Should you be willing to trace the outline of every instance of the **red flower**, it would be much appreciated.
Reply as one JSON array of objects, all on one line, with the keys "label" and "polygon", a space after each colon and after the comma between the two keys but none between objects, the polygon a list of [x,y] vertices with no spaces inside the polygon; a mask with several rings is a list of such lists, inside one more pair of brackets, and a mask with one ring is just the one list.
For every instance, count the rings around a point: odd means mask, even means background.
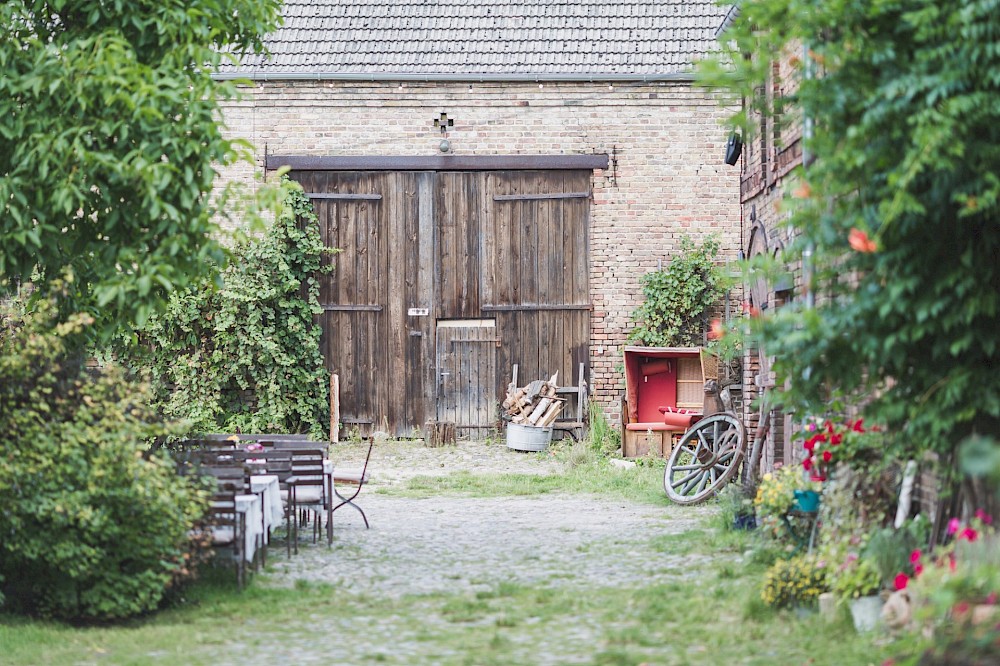
[{"label": "red flower", "polygon": [[824,462],[829,463],[832,459],[833,456],[831,451],[827,450],[822,453],[822,457]]},{"label": "red flower", "polygon": [[824,425],[826,429],[830,434],[834,434],[834,426],[832,422],[828,420],[826,420]]},{"label": "red flower", "polygon": [[817,474],[813,474],[810,478],[811,481],[818,482],[823,482],[826,480],[826,476],[824,475]]},{"label": "red flower", "polygon": [[995,592],[991,592],[985,599],[985,603],[988,605],[996,605],[998,598],[998,594]]},{"label": "red flower", "polygon": [[894,580],[894,585],[896,590],[902,590],[906,588],[910,579],[905,573],[898,573]]},{"label": "red flower", "polygon": [[875,241],[870,239],[865,232],[853,227],[849,233],[848,240],[851,248],[858,252],[865,253],[874,253],[877,249],[877,245]]},{"label": "red flower", "polygon": [[922,553],[920,549],[916,549],[911,552],[910,557],[910,562],[914,564],[918,563],[922,557]]},{"label": "red flower", "polygon": [[842,443],[843,435],[838,433],[831,436],[830,440],[831,446],[836,446]]},{"label": "red flower", "polygon": [[924,569],[923,565],[922,565],[918,563],[914,567],[914,577],[918,576],[922,574]]},{"label": "red flower", "polygon": [[812,469],[813,463],[813,461],[811,457],[807,457],[807,458],[803,460],[802,465],[804,469],[804,470],[808,471]]},{"label": "red flower", "polygon": [[856,422],[851,425],[851,429],[855,432],[861,433],[865,432],[865,428],[863,426],[863,419],[859,418]]},{"label": "red flower", "polygon": [[708,340],[719,340],[725,335],[725,330],[720,320],[718,319],[713,319],[711,323],[711,328],[707,335]]}]

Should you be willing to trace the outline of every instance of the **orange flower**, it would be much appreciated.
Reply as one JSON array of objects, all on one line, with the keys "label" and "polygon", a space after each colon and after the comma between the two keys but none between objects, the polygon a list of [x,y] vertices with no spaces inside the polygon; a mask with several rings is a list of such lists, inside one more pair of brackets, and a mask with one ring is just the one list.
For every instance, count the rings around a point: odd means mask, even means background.
[{"label": "orange flower", "polygon": [[720,320],[718,319],[713,319],[711,323],[711,328],[707,335],[708,340],[719,340],[724,336],[725,330]]},{"label": "orange flower", "polygon": [[848,240],[851,248],[858,252],[865,253],[874,253],[877,249],[877,245],[875,241],[869,238],[865,232],[853,227],[849,233]]},{"label": "orange flower", "polygon": [[808,199],[811,195],[811,188],[809,184],[804,182],[792,192],[794,198],[803,199]]}]

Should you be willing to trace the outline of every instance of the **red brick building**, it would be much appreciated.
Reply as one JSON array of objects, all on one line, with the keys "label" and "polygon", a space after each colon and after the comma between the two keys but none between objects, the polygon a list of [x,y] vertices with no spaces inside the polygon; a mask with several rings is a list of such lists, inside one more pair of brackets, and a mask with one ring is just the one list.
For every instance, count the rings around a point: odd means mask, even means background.
[{"label": "red brick building", "polygon": [[[522,379],[560,372],[560,383],[573,383],[582,362],[593,396],[614,419],[623,387],[620,352],[641,294],[638,277],[668,262],[683,236],[719,236],[727,259],[736,257],[742,245],[738,178],[722,161],[727,133],[718,99],[692,85],[691,63],[712,46],[726,12],[710,1],[571,1],[545,4],[521,0],[411,1],[291,0],[285,4],[285,26],[269,38],[270,58],[249,58],[223,75],[251,79],[243,100],[225,105],[224,120],[231,133],[253,142],[259,171],[287,165],[313,196],[328,243],[344,249],[336,258],[337,272],[324,287],[324,348],[330,369],[341,374],[345,425],[407,433],[433,418],[447,418],[474,429],[496,423],[495,406],[516,362]],[[225,172],[223,181],[253,181],[251,167]]]}]

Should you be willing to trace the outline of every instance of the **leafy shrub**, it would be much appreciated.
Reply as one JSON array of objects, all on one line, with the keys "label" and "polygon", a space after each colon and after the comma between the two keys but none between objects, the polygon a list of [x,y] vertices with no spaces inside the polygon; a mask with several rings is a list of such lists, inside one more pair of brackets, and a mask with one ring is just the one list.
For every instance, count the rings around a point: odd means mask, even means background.
[{"label": "leafy shrub", "polygon": [[828,591],[827,572],[815,555],[802,555],[786,560],[777,560],[766,573],[761,598],[765,604],[777,608],[813,605],[821,593]]},{"label": "leafy shrub", "polygon": [[161,424],[147,406],[148,387],[125,380],[120,370],[111,368],[95,378],[88,377],[74,351],[92,320],[88,315],[77,315],[60,324],[53,325],[54,304],[42,300],[36,313],[24,315],[8,306],[2,308],[0,337],[0,582],[8,600],[20,610],[69,619],[104,620],[122,618],[156,609],[168,587],[190,575],[189,530],[205,509],[205,494],[176,475],[171,460],[148,452],[147,439],[179,430],[176,425]]},{"label": "leafy shrub", "polygon": [[328,422],[328,380],[320,350],[320,329],[313,318],[321,312],[315,275],[332,267],[321,267],[323,254],[327,252],[320,237],[317,219],[305,194],[297,184],[284,180],[281,185],[283,198],[275,219],[263,237],[250,239],[236,248],[230,265],[221,275],[221,289],[211,279],[171,297],[164,315],[153,317],[138,338],[138,344],[124,352],[132,365],[151,369],[157,406],[170,416],[189,420],[194,430],[245,432],[300,432],[312,430],[314,437],[324,437],[322,425]]},{"label": "leafy shrub", "polygon": [[640,277],[645,301],[633,314],[631,318],[639,324],[629,333],[629,338],[648,346],[702,346],[707,313],[726,292],[721,270],[713,261],[719,249],[719,242],[711,237],[698,247],[689,237],[681,239],[680,251],[665,269],[652,272]]}]

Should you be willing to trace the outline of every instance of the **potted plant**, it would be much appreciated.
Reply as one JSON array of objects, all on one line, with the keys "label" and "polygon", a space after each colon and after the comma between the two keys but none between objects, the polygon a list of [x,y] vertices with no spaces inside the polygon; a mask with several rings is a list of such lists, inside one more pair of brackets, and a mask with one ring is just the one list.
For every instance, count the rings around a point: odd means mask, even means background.
[{"label": "potted plant", "polygon": [[764,475],[758,488],[754,501],[759,523],[768,535],[780,541],[787,540],[790,536],[781,519],[796,507],[796,491],[808,491],[819,492],[820,484],[808,480],[797,466],[784,466]]},{"label": "potted plant", "polygon": [[815,554],[806,554],[775,562],[765,574],[761,597],[765,604],[779,608],[810,609],[815,606],[820,594],[829,590],[827,569]]},{"label": "potted plant", "polygon": [[852,553],[833,575],[832,590],[839,599],[848,603],[855,628],[859,633],[870,631],[876,628],[879,623],[883,602],[879,594],[882,587],[882,579],[876,566],[869,558],[859,557]]}]

